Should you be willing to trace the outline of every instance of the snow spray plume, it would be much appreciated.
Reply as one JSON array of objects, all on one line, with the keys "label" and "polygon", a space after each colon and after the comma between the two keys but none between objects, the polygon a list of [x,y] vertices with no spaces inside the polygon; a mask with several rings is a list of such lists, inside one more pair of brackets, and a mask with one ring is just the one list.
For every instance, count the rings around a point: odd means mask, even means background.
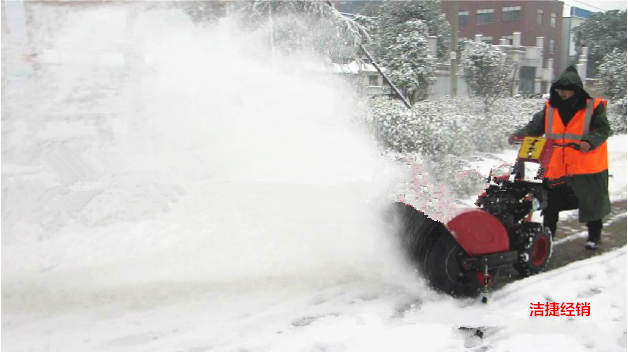
[{"label": "snow spray plume", "polygon": [[[69,114],[57,118],[55,126],[65,126],[86,110],[101,112],[102,132],[83,142],[80,156],[98,166],[98,173],[86,173],[92,179],[61,178],[57,155],[77,156],[79,151],[51,136],[36,135],[39,144],[29,156],[49,166],[47,175],[57,175],[51,183],[64,190],[58,197],[76,195],[79,190],[92,193],[72,211],[55,218],[59,233],[42,243],[4,259],[2,264],[14,269],[19,254],[23,268],[35,271],[56,264],[55,271],[92,269],[88,277],[114,281],[194,280],[230,282],[244,278],[288,277],[311,282],[317,277],[342,278],[368,275],[385,277],[399,272],[388,229],[377,218],[391,180],[399,176],[399,171],[384,160],[356,122],[354,91],[340,79],[329,74],[331,66],[308,52],[295,52],[289,55],[271,51],[263,32],[243,32],[234,18],[224,18],[215,24],[195,26],[185,12],[175,9],[138,10],[142,3],[127,3],[92,9],[69,8],[62,30],[50,34],[42,74],[47,85],[40,86],[35,115],[43,123],[43,109]],[[69,62],[78,48],[92,59],[80,64]],[[39,209],[41,217],[52,219],[50,207]],[[44,140],[52,142],[52,149],[45,149]]]}]

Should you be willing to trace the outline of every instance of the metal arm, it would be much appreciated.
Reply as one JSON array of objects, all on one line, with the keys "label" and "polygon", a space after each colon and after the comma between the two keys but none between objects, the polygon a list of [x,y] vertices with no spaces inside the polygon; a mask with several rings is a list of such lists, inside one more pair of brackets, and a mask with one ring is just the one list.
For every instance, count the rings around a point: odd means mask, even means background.
[{"label": "metal arm", "polygon": [[378,64],[375,62],[370,54],[362,44],[360,44],[360,48],[371,62],[378,72],[382,75],[384,79],[390,86],[393,90],[397,96],[397,97],[401,99],[406,106],[407,108],[411,109],[412,107],[405,97],[404,97],[394,84],[392,82],[380,68]]},{"label": "metal arm", "polygon": [[[359,44],[360,48],[370,61],[378,72],[381,74],[385,81],[392,89],[397,97],[402,100],[405,106],[411,110],[412,106],[408,101],[393,83],[386,75],[381,69],[377,63],[376,63],[371,55],[366,49],[363,44]],[[326,1],[329,6],[335,9],[331,1]]]}]

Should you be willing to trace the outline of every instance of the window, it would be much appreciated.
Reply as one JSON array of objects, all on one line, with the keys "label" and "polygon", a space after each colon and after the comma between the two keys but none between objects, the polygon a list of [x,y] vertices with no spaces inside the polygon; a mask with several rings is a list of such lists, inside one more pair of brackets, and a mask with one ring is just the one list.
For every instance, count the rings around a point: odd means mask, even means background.
[{"label": "window", "polygon": [[379,81],[379,80],[378,76],[369,76],[369,86],[380,86]]},{"label": "window", "polygon": [[555,40],[551,39],[549,41],[549,53],[551,54],[555,54]]},{"label": "window", "polygon": [[537,22],[539,25],[543,25],[543,14],[544,14],[543,10],[539,9],[537,11]]},{"label": "window", "polygon": [[494,10],[492,9],[485,9],[481,10],[477,10],[477,24],[489,23],[493,22],[493,14]]},{"label": "window", "polygon": [[458,13],[458,21],[459,25],[466,25],[468,24],[469,16],[469,12],[467,11],[461,11],[459,12]]},{"label": "window", "polygon": [[550,21],[551,27],[556,28],[557,15],[554,13],[552,13],[551,16],[551,23]]},{"label": "window", "polygon": [[520,6],[517,6],[513,7],[503,7],[502,10],[502,21],[516,21],[521,19],[521,8]]}]

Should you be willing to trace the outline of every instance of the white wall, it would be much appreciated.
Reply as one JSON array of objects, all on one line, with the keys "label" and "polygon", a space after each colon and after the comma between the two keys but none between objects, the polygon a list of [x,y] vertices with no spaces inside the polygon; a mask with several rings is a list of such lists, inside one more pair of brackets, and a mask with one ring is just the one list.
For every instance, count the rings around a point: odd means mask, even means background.
[{"label": "white wall", "polygon": [[[436,81],[430,87],[429,94],[429,98],[434,98],[447,96],[451,96],[451,80],[449,75],[438,75]],[[468,91],[466,83],[462,77],[458,75],[457,96],[468,96]]]}]

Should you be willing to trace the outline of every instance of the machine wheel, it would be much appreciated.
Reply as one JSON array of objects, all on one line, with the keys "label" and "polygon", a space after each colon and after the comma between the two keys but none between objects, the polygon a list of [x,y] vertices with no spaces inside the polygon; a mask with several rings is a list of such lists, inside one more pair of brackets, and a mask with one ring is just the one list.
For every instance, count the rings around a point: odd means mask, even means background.
[{"label": "machine wheel", "polygon": [[[427,242],[425,247],[421,265],[422,271],[430,286],[439,291],[457,297],[474,297],[480,294],[482,289],[482,285],[479,280],[474,271],[464,269],[462,265],[462,260],[469,257],[465,250],[457,243],[452,235],[440,222],[439,226],[435,227],[429,235],[431,241]],[[494,280],[498,273],[498,267],[493,268],[489,268],[489,274]]]},{"label": "machine wheel", "polygon": [[531,224],[531,225],[523,229],[523,238],[529,239],[519,247],[519,262],[512,266],[524,277],[536,274],[542,271],[551,256],[552,248],[552,239],[550,231],[546,228],[537,224]]},{"label": "machine wheel", "polygon": [[[457,297],[472,297],[480,294],[482,287],[474,271],[467,270],[462,267],[461,260],[469,256],[442,223],[433,220],[410,206],[402,204],[396,204],[396,211],[400,221],[400,233],[402,241],[402,245],[406,251],[409,258],[431,287],[438,291]],[[494,279],[497,275],[498,268],[490,268],[489,273]]]}]

